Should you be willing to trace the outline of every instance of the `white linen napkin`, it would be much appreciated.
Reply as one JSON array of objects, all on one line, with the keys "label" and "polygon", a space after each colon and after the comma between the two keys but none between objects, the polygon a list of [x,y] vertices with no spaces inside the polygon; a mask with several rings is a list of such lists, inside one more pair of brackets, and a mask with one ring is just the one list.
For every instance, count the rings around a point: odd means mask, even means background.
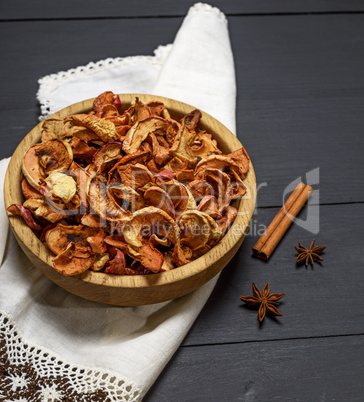
[{"label": "white linen napkin", "polygon": [[[41,388],[43,398],[56,398],[71,391],[78,394],[102,391],[113,401],[140,401],[156,379],[180,344],[203,307],[217,280],[217,276],[193,293],[172,301],[140,307],[117,307],[104,305],[85,300],[68,293],[51,282],[38,271],[21,251],[13,236],[8,236],[8,243],[3,260],[1,245],[6,243],[7,218],[3,206],[0,212],[0,259],[3,263],[0,269],[0,339],[5,338],[5,352],[11,364],[23,365],[28,362],[38,375],[49,378],[52,374],[68,378],[68,385],[61,389],[48,381],[48,387]],[[84,99],[94,97],[107,90],[117,93],[145,93],[165,96],[186,102],[216,117],[235,133],[235,102],[236,92],[234,66],[226,19],[222,12],[206,4],[199,3],[191,7],[172,45],[158,47],[154,56],[143,56],[113,59],[109,59],[42,78],[37,96],[41,104],[42,118],[68,105]],[[2,160],[0,164],[0,185],[3,186],[3,176],[8,160]]]}]

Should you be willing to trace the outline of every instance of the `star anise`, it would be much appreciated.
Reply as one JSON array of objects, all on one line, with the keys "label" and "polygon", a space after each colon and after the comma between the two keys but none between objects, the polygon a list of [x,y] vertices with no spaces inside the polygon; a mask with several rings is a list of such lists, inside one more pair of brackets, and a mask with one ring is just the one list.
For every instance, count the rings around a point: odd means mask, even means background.
[{"label": "star anise", "polygon": [[313,265],[315,260],[322,261],[323,261],[323,259],[320,255],[324,250],[327,246],[318,246],[314,247],[315,240],[314,238],[308,249],[306,248],[299,242],[299,246],[294,248],[296,249],[296,250],[299,254],[296,259],[296,263],[301,263],[305,261],[306,268],[310,262],[312,267]]},{"label": "star anise", "polygon": [[265,286],[262,293],[253,281],[252,286],[253,296],[240,296],[240,299],[248,305],[251,306],[259,306],[258,317],[259,321],[262,322],[267,312],[268,313],[275,316],[281,316],[284,315],[280,313],[276,307],[281,303],[276,302],[281,299],[286,293],[273,293],[269,295],[269,281]]}]

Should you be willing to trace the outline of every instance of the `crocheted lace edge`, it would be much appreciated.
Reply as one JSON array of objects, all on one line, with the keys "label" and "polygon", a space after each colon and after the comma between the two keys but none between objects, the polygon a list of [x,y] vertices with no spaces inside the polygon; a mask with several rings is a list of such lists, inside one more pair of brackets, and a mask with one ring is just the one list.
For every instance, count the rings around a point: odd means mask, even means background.
[{"label": "crocheted lace edge", "polygon": [[138,63],[148,63],[156,65],[162,65],[169,52],[172,47],[172,44],[159,46],[154,52],[154,56],[135,56],[112,58],[103,59],[96,62],[91,62],[86,65],[74,68],[45,76],[38,80],[39,88],[36,95],[37,99],[40,104],[41,114],[39,117],[40,122],[58,110],[51,100],[51,93],[60,85],[68,81],[76,79],[83,76],[96,74],[103,71],[122,66]]},{"label": "crocheted lace edge", "polygon": [[189,10],[187,15],[192,14],[198,12],[209,12],[213,13],[221,20],[227,24],[228,22],[226,17],[224,13],[218,8],[210,5],[206,3],[202,3],[201,2],[194,4]]},{"label": "crocheted lace edge", "polygon": [[98,368],[72,364],[66,361],[57,354],[45,348],[26,341],[19,333],[15,321],[4,311],[0,309],[0,337],[5,340],[7,354],[11,364],[16,365],[23,365],[30,364],[39,376],[53,378],[59,376],[60,371],[68,380],[71,386],[76,392],[94,392],[101,390],[107,393],[111,401],[121,401],[138,402],[142,400],[143,392],[131,381],[118,375],[110,370]]},{"label": "crocheted lace edge", "polygon": [[[38,120],[43,120],[57,111],[56,107],[50,99],[52,91],[59,85],[65,82],[75,78],[87,75],[95,74],[99,72],[124,65],[141,62],[162,65],[172,47],[172,44],[159,46],[154,52],[154,56],[132,56],[120,58],[109,58],[95,62],[91,62],[86,65],[59,72],[54,74],[50,74],[38,80],[39,85],[39,89],[36,96],[40,104],[41,114]],[[227,24],[227,19],[224,13],[218,8],[205,3],[197,3],[190,7],[187,15],[191,15],[200,12],[209,12],[214,14],[222,21]]]}]

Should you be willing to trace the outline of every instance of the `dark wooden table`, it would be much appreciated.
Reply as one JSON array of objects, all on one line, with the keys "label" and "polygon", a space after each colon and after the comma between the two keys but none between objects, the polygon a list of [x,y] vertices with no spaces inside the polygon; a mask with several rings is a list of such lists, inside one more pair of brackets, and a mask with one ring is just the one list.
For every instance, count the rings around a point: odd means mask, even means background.
[{"label": "dark wooden table", "polygon": [[[146,397],[145,401],[330,401],[362,401],[364,393],[364,257],[363,248],[364,188],[363,184],[364,76],[364,1],[354,1],[221,0],[211,2],[227,14],[235,61],[238,90],[237,107],[238,135],[252,158],[260,188],[251,231],[236,256],[223,272],[208,302],[180,347]],[[17,0],[1,4],[0,25],[1,82],[0,103],[1,138],[0,158],[10,156],[21,139],[38,121],[39,107],[35,97],[38,87],[37,80],[45,75],[109,57],[152,54],[157,45],[171,43],[192,1],[150,1],[120,2],[87,0],[83,2],[34,0],[28,3]],[[319,167],[319,183],[313,187],[319,191],[319,206],[315,209],[319,223],[319,233],[315,235],[296,225],[290,229],[268,263],[252,258],[251,249],[258,237],[257,230],[271,221],[282,202],[283,191],[292,181]],[[284,316],[276,319],[267,318],[259,325],[256,311],[244,307],[238,296],[250,294],[252,281],[262,288],[269,280],[272,292],[287,292],[280,309]],[[307,246],[314,236],[318,244],[327,244],[324,262],[308,269],[296,266],[294,246],[300,241]],[[305,219],[305,211],[299,217]]]}]

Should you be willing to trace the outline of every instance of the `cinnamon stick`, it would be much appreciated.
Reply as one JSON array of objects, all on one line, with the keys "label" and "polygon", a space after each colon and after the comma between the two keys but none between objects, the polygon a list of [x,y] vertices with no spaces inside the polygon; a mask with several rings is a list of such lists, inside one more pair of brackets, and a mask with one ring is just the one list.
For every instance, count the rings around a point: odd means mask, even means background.
[{"label": "cinnamon stick", "polygon": [[311,186],[306,185],[301,182],[297,186],[275,217],[253,248],[253,254],[260,259],[267,261],[286,232],[292,223],[294,218],[296,217],[308,199],[313,190]]}]

